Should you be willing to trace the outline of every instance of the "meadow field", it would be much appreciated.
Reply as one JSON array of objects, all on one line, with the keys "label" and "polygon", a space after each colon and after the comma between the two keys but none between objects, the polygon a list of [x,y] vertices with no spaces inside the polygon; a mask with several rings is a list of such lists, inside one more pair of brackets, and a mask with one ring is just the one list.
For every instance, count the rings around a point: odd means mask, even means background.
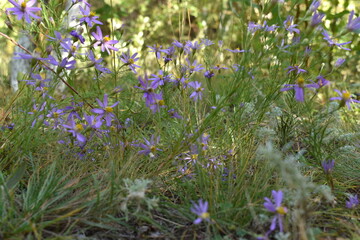
[{"label": "meadow field", "polygon": [[331,240],[360,239],[360,43],[360,0],[64,0],[1,0],[0,24],[0,239],[92,239],[224,239]]}]

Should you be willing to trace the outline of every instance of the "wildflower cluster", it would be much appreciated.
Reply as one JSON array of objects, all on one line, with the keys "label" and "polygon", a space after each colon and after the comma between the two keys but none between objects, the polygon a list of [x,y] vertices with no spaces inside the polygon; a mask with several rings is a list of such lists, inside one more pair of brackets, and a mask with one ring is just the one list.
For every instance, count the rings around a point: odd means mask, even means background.
[{"label": "wildflower cluster", "polygon": [[[340,108],[345,106],[349,109],[360,102],[356,95],[352,94],[335,79],[339,70],[348,64],[348,58],[343,52],[352,52],[354,38],[347,37],[360,31],[360,20],[352,10],[339,36],[325,26],[326,17],[320,1],[312,1],[303,16],[289,16],[277,19],[268,19],[269,14],[263,17],[261,22],[249,21],[244,30],[244,35],[250,42],[215,42],[206,38],[183,41],[183,37],[161,44],[157,43],[149,45],[142,51],[126,44],[118,35],[106,32],[107,23],[97,16],[91,4],[84,0],[72,0],[71,8],[78,10],[75,28],[46,27],[42,53],[15,53],[15,59],[27,60],[32,63],[30,72],[21,80],[28,93],[29,104],[23,106],[24,123],[33,131],[56,138],[53,144],[59,147],[66,158],[92,162],[97,166],[108,165],[112,167],[111,177],[122,181],[127,194],[119,200],[120,210],[124,212],[128,222],[128,209],[136,202],[137,209],[134,214],[138,214],[142,204],[147,204],[147,211],[159,206],[158,198],[150,198],[149,184],[156,180],[131,180],[135,176],[157,177],[164,180],[159,189],[165,189],[164,185],[176,182],[187,191],[204,196],[186,210],[196,215],[193,224],[220,225],[223,221],[216,220],[227,214],[226,204],[231,206],[231,217],[238,221],[238,216],[250,209],[252,216],[258,211],[272,216],[264,221],[253,221],[264,225],[251,233],[252,237],[262,234],[261,239],[269,239],[277,233],[285,235],[297,223],[294,219],[308,217],[306,204],[291,204],[291,191],[272,190],[282,187],[296,188],[296,180],[306,179],[299,172],[290,172],[290,165],[301,162],[306,170],[320,172],[314,175],[335,194],[337,169],[344,165],[334,149],[329,150],[322,146],[329,134],[330,121]],[[7,0],[14,6],[5,10],[35,28],[36,23],[42,22],[42,9],[36,0]],[[257,146],[270,139],[280,146],[281,151],[271,153],[288,167],[278,175],[293,176],[290,180],[277,181],[277,174],[265,163],[257,161]],[[356,213],[359,203],[358,194],[341,194],[343,208]],[[325,63],[315,60],[323,49],[338,55]],[[8,121],[0,127],[0,134],[12,134],[18,126]],[[318,185],[308,183],[302,190],[300,199],[307,199]],[[295,101],[303,103],[307,110],[298,109],[299,104],[286,98],[279,92],[294,92]],[[283,153],[296,152],[291,162],[283,159]],[[186,198],[172,193],[171,200],[181,201]],[[117,187],[111,185],[111,204],[116,197],[113,193]],[[327,101],[334,101],[327,111],[322,110]],[[285,1],[269,1],[270,7]],[[339,96],[328,96],[332,89]],[[60,88],[61,83],[67,87],[64,92]],[[351,147],[357,151],[358,147],[355,142]],[[270,190],[272,198],[264,197]],[[328,141],[335,145],[341,141]],[[340,90],[333,88],[340,84]],[[315,41],[310,44],[307,38]]]}]

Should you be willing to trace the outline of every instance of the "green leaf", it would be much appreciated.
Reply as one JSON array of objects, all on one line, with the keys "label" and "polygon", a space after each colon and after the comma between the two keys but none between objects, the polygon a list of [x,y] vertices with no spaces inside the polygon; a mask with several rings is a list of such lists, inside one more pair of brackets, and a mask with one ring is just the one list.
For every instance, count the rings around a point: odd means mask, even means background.
[{"label": "green leaf", "polygon": [[22,164],[22,165],[18,167],[14,173],[9,177],[5,184],[8,189],[11,189],[15,187],[21,179],[22,178],[24,174],[26,169],[26,165],[24,164]]}]

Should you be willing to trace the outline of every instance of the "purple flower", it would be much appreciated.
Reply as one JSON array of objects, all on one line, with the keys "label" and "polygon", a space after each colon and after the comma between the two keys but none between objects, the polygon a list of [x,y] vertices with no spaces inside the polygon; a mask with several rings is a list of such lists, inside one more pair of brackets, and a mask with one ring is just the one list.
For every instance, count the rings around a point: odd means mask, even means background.
[{"label": "purple flower", "polygon": [[188,47],[184,44],[176,40],[173,41],[175,42],[171,43],[176,47],[181,49],[187,53],[189,53],[188,51],[190,50],[186,48]]},{"label": "purple flower", "polygon": [[153,113],[155,113],[161,109],[159,108],[163,108],[167,106],[165,106],[165,101],[163,99],[162,93],[156,94],[155,92],[154,94],[154,103],[152,104],[150,104],[149,108],[151,109]]},{"label": "purple flower", "polygon": [[358,204],[359,206],[359,200],[357,195],[351,195],[350,194],[349,199],[350,200],[346,201],[346,207],[350,209],[355,208]]},{"label": "purple flower", "polygon": [[15,124],[13,123],[5,125],[3,125],[1,126],[0,124],[0,130],[3,131],[5,131],[7,129],[11,130],[10,131],[14,129]]},{"label": "purple flower", "polygon": [[162,151],[161,149],[157,148],[157,146],[160,140],[160,136],[156,137],[153,135],[152,134],[150,141],[145,138],[144,139],[145,143],[135,144],[135,146],[143,148],[143,150],[141,150],[137,153],[146,155],[150,154],[153,157],[157,150],[158,151]]},{"label": "purple flower", "polygon": [[66,42],[65,42],[63,46],[64,50],[64,52],[67,52],[69,54],[68,57],[72,56],[76,56],[78,48],[79,48],[79,44],[74,44],[70,41]]},{"label": "purple flower", "polygon": [[19,55],[13,58],[14,59],[23,59],[27,60],[31,59],[35,59],[39,60],[39,57],[36,57],[30,54],[26,54],[18,52],[15,52],[15,55]]},{"label": "purple flower", "polygon": [[245,52],[245,50],[241,50],[238,48],[237,48],[233,50],[229,49],[224,49],[226,50],[233,53],[240,53]]},{"label": "purple flower", "polygon": [[276,29],[280,27],[276,25],[274,25],[268,26],[267,23],[267,21],[264,21],[262,28],[264,31],[268,32],[272,32],[276,30]]},{"label": "purple flower", "polygon": [[168,112],[171,118],[173,118],[182,119],[182,118],[174,109],[170,109],[169,111],[168,109]]},{"label": "purple flower", "polygon": [[194,43],[190,41],[186,41],[186,47],[195,51],[202,48],[202,43],[200,43],[197,41],[194,42]]},{"label": "purple flower", "polygon": [[335,89],[334,91],[338,93],[340,97],[334,97],[330,98],[331,101],[336,100],[340,100],[340,107],[345,106],[345,105],[349,108],[347,109],[351,109],[351,103],[360,103],[360,101],[356,100],[351,98],[351,93],[345,90],[344,89],[341,93],[339,90]]},{"label": "purple flower", "polygon": [[74,41],[76,42],[78,39],[82,44],[85,43],[85,39],[81,34],[81,32],[83,31],[79,30],[83,28],[80,28],[78,31],[74,30],[73,29],[70,33],[70,35],[74,37],[75,39]]},{"label": "purple flower", "polygon": [[211,40],[207,39],[202,39],[201,45],[202,44],[205,46],[209,46],[214,44]]},{"label": "purple flower", "polygon": [[262,29],[262,26],[260,24],[256,24],[253,22],[249,22],[248,26],[248,30],[249,32],[254,33],[258,30]]},{"label": "purple flower", "polygon": [[296,101],[304,102],[304,88],[316,88],[319,86],[316,84],[309,84],[305,85],[304,82],[305,82],[304,78],[300,77],[297,80],[297,84],[287,84],[283,86],[285,87],[280,90],[281,92],[286,91],[288,91],[294,89],[295,91],[295,97]]},{"label": "purple flower", "polygon": [[79,7],[81,12],[83,16],[84,17],[79,18],[80,23],[86,23],[90,28],[94,25],[96,24],[103,25],[103,23],[97,20],[100,17],[96,16],[95,12],[90,11],[90,7],[85,7],[85,9],[83,9],[80,5]]},{"label": "purple flower", "polygon": [[222,69],[228,69],[228,68],[221,65],[221,64],[217,64],[211,69],[214,69],[220,71]]},{"label": "purple flower", "polygon": [[296,28],[297,24],[292,24],[294,17],[292,16],[288,16],[286,20],[283,23],[284,26],[286,30],[290,32],[291,33],[295,32],[295,33],[299,34],[300,32],[300,30]]},{"label": "purple flower", "polygon": [[290,66],[285,69],[286,70],[288,70],[287,74],[291,73],[292,71],[296,71],[296,74],[300,74],[302,72],[306,73],[307,71],[303,69],[302,69],[298,66],[294,65],[296,66]]},{"label": "purple flower", "polygon": [[140,75],[138,78],[139,83],[143,87],[137,86],[134,87],[143,90],[144,94],[143,93],[143,98],[145,98],[145,102],[147,107],[151,106],[150,105],[155,103],[155,95],[154,91],[157,86],[154,85],[153,82],[150,82],[146,75],[144,78],[144,81],[143,79]]},{"label": "purple flower", "polygon": [[89,7],[91,7],[91,3],[90,5],[86,0],[72,0],[73,5],[74,4],[79,3],[83,3]]},{"label": "purple flower", "polygon": [[64,58],[58,65],[59,67],[59,69],[64,68],[68,70],[74,69],[75,68],[76,60],[73,60],[71,62],[68,58]]},{"label": "purple flower", "polygon": [[276,25],[269,26],[267,25],[267,21],[264,21],[263,25],[259,24],[255,24],[254,22],[249,22],[248,27],[248,31],[252,33],[254,33],[258,30],[263,30],[267,32],[272,32],[276,30],[276,29],[280,27]]},{"label": "purple flower", "polygon": [[283,216],[288,212],[287,208],[282,206],[283,193],[281,190],[277,191],[273,190],[272,195],[274,202],[268,198],[264,198],[265,201],[264,206],[267,210],[273,213],[275,213],[275,215],[272,220],[270,228],[270,232],[274,231],[276,229],[276,225],[278,225],[281,233],[282,231],[283,233]]},{"label": "purple flower", "polygon": [[68,132],[72,133],[73,137],[75,137],[79,142],[84,143],[86,142],[86,137],[81,133],[84,129],[84,125],[80,124],[76,124],[74,120],[72,119],[67,123],[69,124],[63,124],[62,126],[67,129]]},{"label": "purple flower", "polygon": [[103,122],[102,123],[101,117],[98,116],[96,117],[92,115],[90,115],[84,114],[84,118],[87,123],[87,125],[85,126],[95,129],[99,129],[101,126]]},{"label": "purple flower", "polygon": [[189,70],[189,73],[192,74],[194,72],[198,72],[203,69],[204,69],[201,64],[197,64],[197,62],[195,59],[193,63],[192,64],[188,58],[187,57],[186,61],[188,65],[183,66],[188,70]]},{"label": "purple flower", "polygon": [[[65,114],[64,113],[62,109],[54,108],[46,115],[46,117],[51,119],[52,120],[54,125],[53,128],[54,129],[58,128],[63,122],[64,120],[60,117]],[[46,125],[48,126],[51,124],[47,121],[46,120]]]},{"label": "purple flower", "polygon": [[210,71],[206,71],[204,74],[205,77],[209,79],[211,79],[215,74],[211,69]]},{"label": "purple flower", "polygon": [[65,69],[70,70],[75,68],[76,60],[74,60],[70,61],[68,57],[66,57],[60,62],[59,62],[52,56],[50,55],[46,58],[38,58],[41,60],[47,61],[49,63],[55,66],[59,66],[58,71],[65,68]]},{"label": "purple flower", "polygon": [[35,3],[36,5],[36,0],[32,0],[28,1],[24,0],[19,0],[19,2],[17,2],[14,0],[8,0],[11,4],[15,6],[14,8],[7,8],[6,10],[13,13],[13,15],[16,15],[18,20],[25,19],[27,23],[31,23],[31,21],[30,17],[32,17],[36,19],[40,19],[40,17],[32,13],[42,10],[41,9],[41,8],[36,7],[32,7]]},{"label": "purple flower", "polygon": [[205,88],[201,88],[201,83],[200,83],[196,81],[194,82],[192,82],[188,83],[189,86],[193,88],[194,88],[195,91],[192,94],[191,92],[190,98],[191,98],[195,101],[197,101],[199,98],[201,101],[202,97],[202,92],[204,89]]},{"label": "purple flower", "polygon": [[321,3],[320,1],[314,0],[313,1],[310,6],[309,9],[310,12],[315,12],[319,7]]},{"label": "purple flower", "polygon": [[125,65],[129,66],[129,67],[135,74],[137,73],[135,68],[141,68],[141,66],[135,64],[135,62],[139,60],[139,58],[136,58],[136,57],[138,53],[134,53],[131,57],[128,49],[127,53],[123,53],[120,58],[121,61],[124,62]]},{"label": "purple flower", "polygon": [[[44,111],[45,107],[47,103],[48,102],[45,102],[41,105],[36,105],[34,102],[33,106],[33,110],[27,113],[32,115],[36,115],[40,112]],[[41,114],[37,116],[38,117],[34,119],[32,123],[31,127],[34,127],[38,119],[43,119],[44,115],[42,114]]]},{"label": "purple flower", "polygon": [[165,64],[166,64],[171,61],[172,61],[173,57],[174,59],[175,50],[176,50],[174,46],[171,46],[167,49],[160,50],[160,51],[165,53],[167,55],[163,57]]},{"label": "purple flower", "polygon": [[73,101],[71,102],[71,106],[67,106],[61,110],[65,113],[69,113],[67,119],[68,121],[74,118],[75,116],[77,119],[81,119],[80,115],[79,114],[83,105],[83,103],[77,103]]},{"label": "purple flower", "polygon": [[112,72],[107,68],[106,69],[103,65],[99,64],[104,60],[101,58],[97,60],[95,58],[94,54],[92,50],[89,50],[88,54],[87,55],[89,59],[95,67],[95,68],[101,72],[109,74],[110,73]]},{"label": "purple flower", "polygon": [[325,15],[326,14],[321,14],[321,13],[319,14],[318,12],[314,12],[313,16],[312,17],[310,25],[313,27],[314,27],[320,24]]},{"label": "purple flower", "polygon": [[98,41],[94,43],[94,45],[95,47],[99,45],[101,46],[101,51],[103,52],[106,50],[110,55],[110,50],[118,51],[119,50],[111,45],[113,45],[119,42],[116,40],[110,40],[109,36],[107,34],[104,38],[102,32],[99,26],[97,26],[96,29],[97,29],[96,33],[94,32],[92,32],[92,36]]},{"label": "purple flower", "polygon": [[310,46],[306,46],[304,53],[305,56],[309,56],[312,51],[311,47]]},{"label": "purple flower", "polygon": [[204,151],[208,149],[208,141],[210,137],[210,135],[206,133],[203,133],[201,137],[201,142],[202,150],[204,150]]},{"label": "purple flower", "polygon": [[316,78],[318,81],[318,82],[314,84],[317,84],[317,87],[314,88],[319,89],[325,86],[330,85],[330,81],[329,81],[322,76],[320,75]]},{"label": "purple flower", "polygon": [[354,14],[354,10],[352,10],[349,16],[348,22],[346,27],[348,31],[354,32],[358,32],[360,29],[360,17],[358,17],[354,19],[353,20]]},{"label": "purple flower", "polygon": [[113,108],[119,104],[119,102],[115,102],[113,105],[109,106],[108,105],[108,95],[106,94],[104,94],[103,102],[102,102],[98,99],[96,99],[101,108],[98,108],[92,109],[93,114],[94,113],[99,114],[99,117],[104,118],[106,122],[106,124],[109,128],[111,126],[111,122],[115,117],[114,112],[113,114],[114,109]]},{"label": "purple flower", "polygon": [[195,219],[193,223],[195,224],[199,224],[200,223],[204,220],[210,222],[210,215],[208,212],[208,203],[206,200],[205,202],[201,199],[200,198],[197,205],[194,201],[193,204],[193,205],[190,210],[192,210],[190,211],[198,216],[198,217],[199,218]]},{"label": "purple flower", "polygon": [[330,46],[335,46],[333,45],[337,46],[342,49],[350,51],[351,49],[343,47],[341,46],[348,44],[349,44],[353,41],[349,41],[344,43],[338,43],[334,42],[327,32],[328,31],[323,30],[322,34],[324,37],[323,39],[327,41],[328,41],[328,42]]},{"label": "purple flower", "polygon": [[178,86],[183,85],[184,88],[186,88],[188,83],[188,78],[187,78],[181,74],[182,75],[175,75],[171,80],[172,83],[173,81],[174,85]]},{"label": "purple flower", "polygon": [[153,82],[152,84],[154,88],[157,88],[160,84],[161,86],[165,84],[165,82],[169,82],[171,79],[171,75],[167,75],[161,70],[160,69],[158,75],[154,74],[151,74],[152,78],[149,79],[154,81]]},{"label": "purple flower", "polygon": [[32,80],[23,80],[28,83],[26,84],[28,85],[32,85],[35,89],[33,90],[38,91],[42,91],[47,90],[48,86],[46,83],[50,81],[51,81],[51,79],[47,79],[46,80],[45,75],[35,74],[31,74],[31,76]]},{"label": "purple flower", "polygon": [[325,173],[328,174],[331,172],[334,167],[335,163],[335,160],[327,160],[329,161],[323,160],[321,164]]},{"label": "purple flower", "polygon": [[346,60],[342,58],[338,58],[335,63],[335,65],[334,63],[335,67],[338,67],[342,65],[345,61]]},{"label": "purple flower", "polygon": [[291,53],[288,51],[284,49],[286,49],[292,46],[294,44],[291,44],[285,45],[285,41],[286,40],[282,39],[281,44],[280,46],[277,45],[278,48],[282,51],[287,53]]},{"label": "purple flower", "polygon": [[61,33],[57,31],[54,31],[55,37],[46,36],[48,37],[48,41],[53,41],[59,44],[64,48],[65,48],[66,44],[70,39],[68,38],[63,37]]},{"label": "purple flower", "polygon": [[146,46],[151,49],[153,50],[148,52],[154,52],[158,60],[159,59],[161,58],[161,50],[162,46],[158,44],[154,44],[153,46]]}]

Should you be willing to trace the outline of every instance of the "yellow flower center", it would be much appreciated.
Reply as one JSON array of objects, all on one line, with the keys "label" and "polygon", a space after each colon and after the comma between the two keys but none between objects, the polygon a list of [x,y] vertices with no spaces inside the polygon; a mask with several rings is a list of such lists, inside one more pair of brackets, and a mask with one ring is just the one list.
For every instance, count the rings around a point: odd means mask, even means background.
[{"label": "yellow flower center", "polygon": [[27,2],[25,1],[21,3],[21,8],[24,9],[27,7]]},{"label": "yellow flower center", "polygon": [[200,216],[202,219],[208,219],[210,216],[211,215],[207,212],[202,213]]},{"label": "yellow flower center", "polygon": [[288,26],[286,27],[290,27],[292,22],[291,21],[287,21],[286,25]]},{"label": "yellow flower center", "polygon": [[200,87],[196,89],[196,92],[201,92],[202,90]]},{"label": "yellow flower center", "polygon": [[82,131],[84,129],[82,124],[76,124],[75,129],[77,131]]},{"label": "yellow flower center", "polygon": [[192,154],[191,157],[192,160],[196,160],[198,158],[198,154]]},{"label": "yellow flower center", "polygon": [[71,51],[74,52],[76,51],[76,46],[72,45],[71,47]]},{"label": "yellow flower center", "polygon": [[304,87],[304,83],[305,81],[303,77],[299,77],[297,80],[297,85],[298,83],[299,87]]},{"label": "yellow flower center", "polygon": [[111,107],[105,107],[105,109],[104,110],[109,113],[113,112],[113,108]]},{"label": "yellow flower center", "polygon": [[164,100],[160,100],[157,102],[159,106],[164,106],[165,105],[165,101]]},{"label": "yellow flower center", "polygon": [[58,118],[59,117],[59,113],[55,112],[53,114],[54,118]]},{"label": "yellow flower center", "polygon": [[195,66],[190,66],[190,69],[193,70],[195,69]]},{"label": "yellow flower center", "polygon": [[287,209],[281,206],[280,206],[276,208],[276,212],[281,215],[285,215],[287,213]]},{"label": "yellow flower center", "polygon": [[48,91],[48,87],[43,87],[44,92],[45,91]]},{"label": "yellow flower center", "polygon": [[158,75],[158,76],[161,80],[164,76],[162,75]]},{"label": "yellow flower center", "polygon": [[93,17],[97,14],[95,12],[91,11],[89,15],[91,17]]},{"label": "yellow flower center", "polygon": [[134,64],[134,59],[130,58],[128,61],[129,64]]},{"label": "yellow flower center", "polygon": [[106,42],[110,41],[110,38],[109,37],[105,37],[104,36],[103,41]]},{"label": "yellow flower center", "polygon": [[151,146],[150,149],[150,150],[153,154],[156,150],[156,146]]},{"label": "yellow flower center", "polygon": [[114,126],[112,126],[110,127],[111,131],[116,131],[116,127]]},{"label": "yellow flower center", "polygon": [[347,101],[348,100],[351,98],[351,93],[350,93],[347,91],[346,91],[342,93],[342,96],[343,100]]}]

